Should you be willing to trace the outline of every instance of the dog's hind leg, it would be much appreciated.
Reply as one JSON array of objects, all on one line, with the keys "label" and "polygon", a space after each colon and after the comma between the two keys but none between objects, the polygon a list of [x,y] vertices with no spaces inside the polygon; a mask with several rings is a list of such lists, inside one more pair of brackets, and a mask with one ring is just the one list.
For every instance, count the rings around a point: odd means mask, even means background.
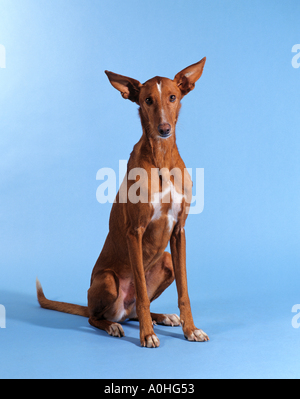
[{"label": "dog's hind leg", "polygon": [[109,335],[117,337],[122,337],[125,335],[122,326],[118,323],[103,319],[101,320],[95,319],[97,318],[90,317],[88,321],[92,326],[102,330],[106,331]]},{"label": "dog's hind leg", "polygon": [[124,336],[124,332],[122,326],[116,322],[120,316],[118,307],[119,287],[119,281],[118,277],[113,270],[103,270],[94,277],[90,288],[88,291],[88,307],[90,316],[89,321],[90,324],[95,327],[105,331],[110,335],[120,337]]}]

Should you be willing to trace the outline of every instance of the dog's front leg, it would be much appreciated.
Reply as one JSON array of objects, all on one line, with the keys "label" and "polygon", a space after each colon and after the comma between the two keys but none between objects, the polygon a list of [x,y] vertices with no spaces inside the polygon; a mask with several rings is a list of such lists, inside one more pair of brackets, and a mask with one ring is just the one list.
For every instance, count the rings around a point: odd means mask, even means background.
[{"label": "dog's front leg", "polygon": [[152,320],[150,313],[150,301],[148,297],[146,284],[145,273],[143,265],[142,240],[143,234],[145,229],[142,227],[134,229],[130,229],[127,235],[127,242],[130,260],[131,265],[134,277],[134,282],[136,294],[136,310],[140,325],[140,337],[141,345],[145,347],[158,347],[160,343],[159,340],[153,331]]},{"label": "dog's front leg", "polygon": [[178,304],[180,311],[180,318],[185,338],[191,341],[205,341],[209,340],[208,336],[201,330],[195,327],[192,315],[188,291],[187,283],[186,260],[186,240],[184,227],[182,227],[178,224],[174,229],[170,242],[173,265],[175,274],[175,278],[178,294]]}]

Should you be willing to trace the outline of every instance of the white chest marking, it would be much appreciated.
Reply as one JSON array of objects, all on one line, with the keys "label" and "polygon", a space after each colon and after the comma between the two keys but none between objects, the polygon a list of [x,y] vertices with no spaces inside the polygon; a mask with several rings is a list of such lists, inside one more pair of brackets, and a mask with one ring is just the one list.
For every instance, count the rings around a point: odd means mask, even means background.
[{"label": "white chest marking", "polygon": [[158,192],[153,195],[153,199],[151,203],[154,209],[154,211],[151,221],[158,220],[161,218],[162,214],[161,208],[162,200],[167,194],[170,194],[169,198],[172,199],[172,203],[171,207],[168,211],[167,217],[168,219],[168,225],[170,232],[174,226],[174,222],[176,223],[178,219],[178,215],[181,209],[183,198],[184,200],[185,196],[177,192],[173,184],[170,181],[167,187],[163,192]]}]

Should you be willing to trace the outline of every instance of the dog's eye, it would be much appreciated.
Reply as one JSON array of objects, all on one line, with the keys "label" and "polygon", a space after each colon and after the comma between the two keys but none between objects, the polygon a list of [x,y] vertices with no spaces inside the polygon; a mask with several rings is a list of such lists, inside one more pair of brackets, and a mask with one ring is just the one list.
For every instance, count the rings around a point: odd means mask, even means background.
[{"label": "dog's eye", "polygon": [[171,95],[170,98],[170,102],[174,102],[176,100],[176,96],[175,95]]},{"label": "dog's eye", "polygon": [[149,97],[145,99],[145,101],[147,105],[151,105],[153,102],[151,97]]}]

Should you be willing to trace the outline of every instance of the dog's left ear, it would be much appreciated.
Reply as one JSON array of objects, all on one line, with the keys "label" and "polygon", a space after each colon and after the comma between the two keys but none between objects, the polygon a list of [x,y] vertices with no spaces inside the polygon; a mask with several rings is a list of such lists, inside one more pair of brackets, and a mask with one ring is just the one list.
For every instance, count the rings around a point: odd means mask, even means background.
[{"label": "dog's left ear", "polygon": [[195,82],[201,77],[206,60],[206,56],[198,62],[184,69],[175,75],[174,81],[178,86],[181,91],[182,95],[183,96],[190,92],[190,91],[194,89],[195,85]]},{"label": "dog's left ear", "polygon": [[140,89],[142,85],[139,81],[132,78],[117,74],[106,70],[105,72],[109,79],[109,80],[113,87],[117,89],[121,94],[123,98],[131,100],[132,102],[136,102],[138,105],[139,95]]}]

